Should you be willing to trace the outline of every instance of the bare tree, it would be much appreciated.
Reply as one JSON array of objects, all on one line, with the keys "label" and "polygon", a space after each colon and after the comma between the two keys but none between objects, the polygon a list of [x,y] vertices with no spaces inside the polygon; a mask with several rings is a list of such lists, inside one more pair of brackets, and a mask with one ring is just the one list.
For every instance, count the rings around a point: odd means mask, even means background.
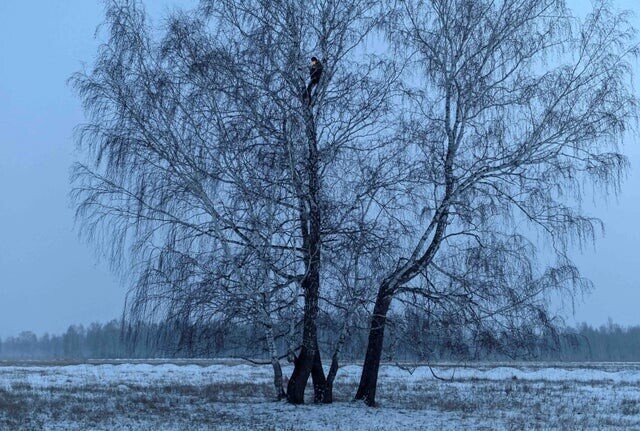
[{"label": "bare tree", "polygon": [[[270,144],[269,148],[289,171],[280,180],[287,188],[286,208],[296,210],[291,219],[299,223],[292,232],[296,249],[303,301],[301,348],[294,361],[294,369],[288,383],[287,396],[291,403],[303,403],[304,390],[309,374],[314,378],[315,402],[328,402],[332,399],[324,373],[318,345],[316,321],[318,317],[324,250],[347,232],[354,213],[362,209],[361,200],[371,198],[370,181],[374,168],[385,162],[373,159],[371,163],[357,164],[350,170],[344,169],[356,159],[382,152],[385,123],[380,119],[388,110],[388,96],[393,80],[393,70],[374,57],[364,55],[357,50],[378,21],[377,3],[368,1],[334,2],[290,2],[223,1],[206,3],[206,12],[218,20],[237,45],[238,67],[234,74],[248,80],[239,86],[241,93],[251,90],[242,100],[243,123],[253,132]],[[306,74],[304,64],[312,53],[318,53],[324,64],[324,74],[311,96],[304,91]]]},{"label": "bare tree", "polygon": [[[169,19],[163,39],[156,42],[137,1],[108,1],[106,11],[109,40],[101,48],[92,71],[76,74],[71,81],[80,94],[91,121],[80,129],[80,144],[89,162],[74,166],[74,195],[86,234],[106,247],[115,266],[129,272],[134,282],[128,310],[131,319],[178,319],[189,322],[244,315],[262,322],[275,371],[277,396],[281,396],[278,356],[273,349],[273,318],[285,309],[291,317],[300,309],[301,327],[300,345],[286,395],[291,403],[302,403],[308,377],[313,376],[316,402],[331,401],[318,346],[316,321],[319,311],[323,250],[366,225],[375,226],[374,213],[368,213],[366,202],[381,198],[376,189],[390,183],[399,170],[383,168],[393,161],[395,143],[385,140],[395,66],[361,51],[360,46],[378,22],[378,3],[368,0],[296,2],[227,1],[203,2],[197,11],[180,13]],[[324,74],[310,97],[305,97],[306,60],[315,53],[325,64]]]},{"label": "bare tree", "polygon": [[[101,49],[94,68],[89,74],[76,74],[71,80],[84,99],[92,121],[81,129],[80,140],[94,166],[79,164],[74,167],[75,194],[87,234],[105,245],[115,266],[129,272],[135,282],[128,310],[130,319],[172,319],[193,323],[245,314],[263,322],[270,355],[274,359],[271,316],[295,294],[290,287],[299,278],[288,273],[295,265],[288,256],[295,250],[284,213],[275,212],[273,202],[278,202],[283,192],[277,185],[277,177],[284,169],[274,170],[265,144],[256,146],[239,124],[242,120],[236,109],[235,87],[230,79],[235,71],[227,50],[210,34],[203,21],[182,14],[170,20],[166,36],[160,43],[153,41],[142,10],[137,2],[107,2],[106,14],[110,40]],[[280,398],[283,394],[281,377],[275,387]],[[275,375],[281,374],[279,362],[273,361]]]},{"label": "bare tree", "polygon": [[[274,331],[279,320],[288,319],[296,336],[289,349],[295,365],[285,394],[290,403],[302,403],[308,378],[313,377],[315,402],[330,402],[340,351],[356,317],[373,305],[368,347],[357,397],[373,405],[386,321],[393,298],[472,331],[473,336],[498,346],[503,338],[488,334],[522,334],[521,340],[553,326],[545,293],[563,286],[571,291],[588,287],[567,256],[567,241],[591,239],[599,222],[579,214],[582,181],[615,189],[627,162],[614,148],[636,107],[627,82],[631,31],[623,16],[614,16],[601,4],[583,25],[570,17],[560,1],[402,1],[386,15],[382,2],[371,0],[262,1],[258,0],[203,1],[197,10],[172,14],[160,40],[146,22],[143,8],[134,0],[111,0],[106,7],[107,38],[91,70],[71,77],[89,115],[89,123],[80,129],[79,142],[88,162],[74,166],[74,195],[86,235],[103,245],[115,267],[129,274],[133,283],[127,311],[130,319],[179,321],[193,324],[221,320],[252,321],[263,328],[278,398],[285,396]],[[328,377],[324,374],[318,341],[317,317],[322,313],[343,318]],[[549,237],[557,261],[547,269],[537,263],[533,246],[523,235],[522,224]],[[320,56],[325,72],[307,95],[307,58]],[[370,43],[387,50],[387,60],[365,52]],[[375,31],[386,25],[391,43],[382,46]],[[401,93],[395,93],[398,73],[405,70]]]},{"label": "bare tree", "polygon": [[[444,309],[458,320],[508,332],[532,330],[552,323],[544,293],[553,290],[583,288],[587,285],[567,256],[567,243],[573,238],[580,242],[593,238],[600,221],[580,214],[579,201],[585,184],[598,186],[605,192],[616,190],[627,163],[615,148],[636,111],[637,100],[631,93],[629,59],[637,53],[626,14],[614,15],[606,3],[596,3],[593,11],[583,24],[571,16],[561,0],[498,0],[408,0],[399,2],[388,33],[393,42],[406,48],[416,74],[407,84],[405,121],[399,135],[412,149],[420,169],[407,187],[404,223],[406,230],[397,262],[380,283],[371,320],[367,353],[356,398],[374,405],[386,321],[393,299],[422,298],[430,310]],[[537,231],[551,244],[557,263],[543,270],[523,232]],[[479,335],[492,333],[478,330]]]}]

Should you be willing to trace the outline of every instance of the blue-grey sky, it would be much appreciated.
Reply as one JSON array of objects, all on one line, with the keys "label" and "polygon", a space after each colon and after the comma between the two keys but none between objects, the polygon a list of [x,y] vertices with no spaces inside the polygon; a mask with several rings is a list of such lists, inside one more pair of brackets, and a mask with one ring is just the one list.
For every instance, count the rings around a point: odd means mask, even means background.
[{"label": "blue-grey sky", "polygon": [[[78,240],[69,201],[69,168],[76,157],[72,129],[84,120],[79,101],[65,82],[69,76],[93,60],[99,41],[94,38],[96,28],[102,20],[102,2],[95,0],[0,0],[0,338],[26,331],[61,333],[72,323],[104,322],[120,315],[126,289],[109,271],[105,262],[98,262],[92,246]],[[640,324],[640,251],[640,144],[629,140],[622,150],[631,158],[632,169],[619,197],[608,202],[597,202],[590,212],[604,220],[607,234],[582,253],[574,256],[584,274],[595,282],[596,290],[589,296],[575,303],[575,313],[569,320],[600,325],[610,319],[624,325]],[[193,5],[197,1],[156,0],[144,2],[158,24],[164,12],[177,5]],[[617,0],[616,5],[640,15],[638,0]],[[576,10],[585,10],[590,4],[588,0],[570,0],[569,4]],[[640,67],[636,66],[636,79],[640,79]],[[635,16],[636,27],[640,27],[640,18]]]}]

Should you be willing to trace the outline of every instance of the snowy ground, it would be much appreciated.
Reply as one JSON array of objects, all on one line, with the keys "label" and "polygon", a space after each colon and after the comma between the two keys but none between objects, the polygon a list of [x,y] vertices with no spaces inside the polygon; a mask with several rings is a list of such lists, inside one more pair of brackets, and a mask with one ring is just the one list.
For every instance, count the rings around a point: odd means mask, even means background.
[{"label": "snowy ground", "polygon": [[405,369],[386,365],[381,369],[378,392],[379,407],[371,408],[350,401],[357,385],[359,366],[351,365],[341,368],[337,378],[334,404],[295,406],[273,401],[271,367],[247,365],[238,361],[122,363],[115,362],[66,365],[0,362],[0,430],[154,430],[438,430],[640,430],[640,364],[475,364],[471,366],[441,365],[432,369],[438,376],[451,379],[446,381],[435,379],[428,367]]}]

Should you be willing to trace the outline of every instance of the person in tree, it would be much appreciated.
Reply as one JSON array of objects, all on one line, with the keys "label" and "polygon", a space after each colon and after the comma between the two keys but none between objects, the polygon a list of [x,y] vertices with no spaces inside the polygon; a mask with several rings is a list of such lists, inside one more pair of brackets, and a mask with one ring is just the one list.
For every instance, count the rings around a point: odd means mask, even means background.
[{"label": "person in tree", "polygon": [[323,68],[322,63],[315,57],[311,57],[311,64],[309,67],[310,81],[306,89],[306,99],[310,101],[311,99],[311,92],[314,86],[318,84],[322,74]]}]

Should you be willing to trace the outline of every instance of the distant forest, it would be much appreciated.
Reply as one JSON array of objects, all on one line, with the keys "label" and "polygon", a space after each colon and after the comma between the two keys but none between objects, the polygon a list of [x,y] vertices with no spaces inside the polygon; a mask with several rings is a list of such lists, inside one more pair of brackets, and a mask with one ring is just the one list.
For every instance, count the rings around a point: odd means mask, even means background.
[{"label": "distant forest", "polygon": [[[262,331],[257,327],[224,323],[211,323],[200,326],[187,326],[176,323],[132,325],[116,320],[104,324],[93,323],[86,327],[72,324],[63,335],[45,334],[39,337],[32,332],[26,331],[16,336],[0,340],[0,360],[75,360],[98,359],[183,358],[210,358],[235,357],[256,360],[268,358]],[[556,334],[538,334],[527,341],[526,353],[509,357],[486,346],[465,338],[464,332],[441,327],[427,328],[406,320],[391,329],[384,360],[393,361],[507,360],[511,359],[549,361],[640,361],[640,326],[622,327],[612,322],[596,328],[584,323],[575,328],[566,328]],[[343,347],[343,359],[348,360],[362,358],[366,344],[366,327],[353,331]],[[322,326],[326,335],[321,344],[329,347],[339,335],[339,329],[326,320]],[[286,328],[282,327],[280,333],[278,347],[285,359],[287,349]]]}]

